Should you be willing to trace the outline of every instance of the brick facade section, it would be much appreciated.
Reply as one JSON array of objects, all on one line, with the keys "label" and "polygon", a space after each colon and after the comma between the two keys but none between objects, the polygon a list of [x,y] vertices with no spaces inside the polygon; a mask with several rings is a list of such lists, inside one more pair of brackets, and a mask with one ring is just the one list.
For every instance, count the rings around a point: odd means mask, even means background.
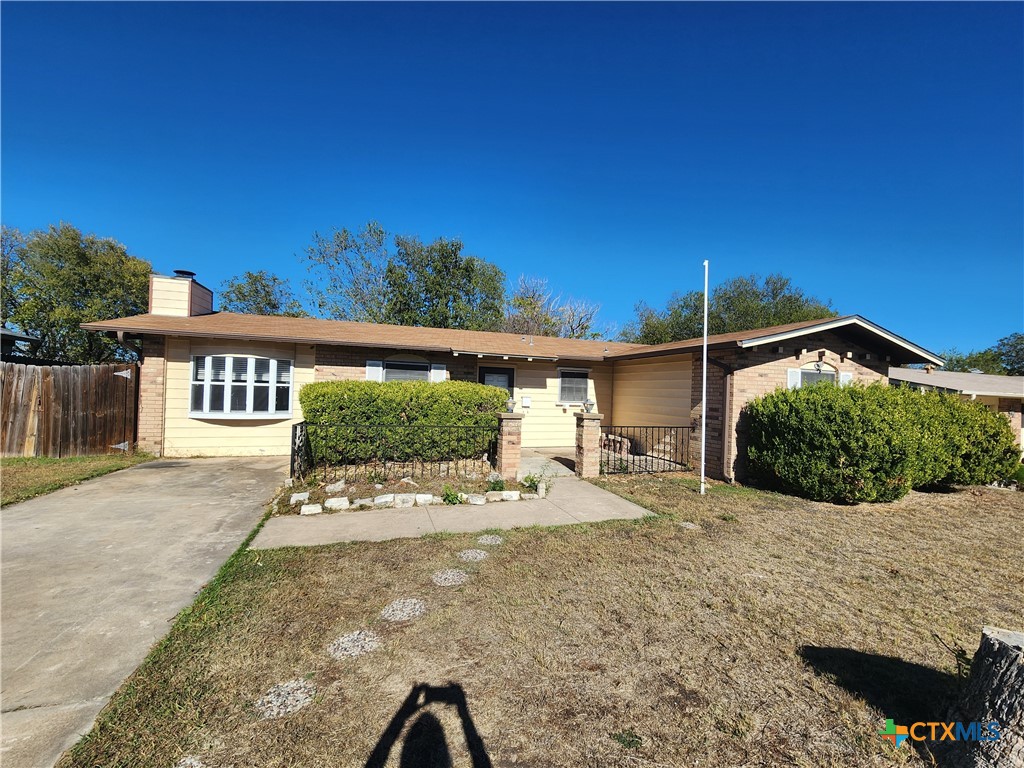
[{"label": "brick facade section", "polygon": [[[401,353],[398,349],[326,345],[316,345],[314,381],[365,380],[366,376],[365,368],[367,360],[384,360]],[[406,354],[425,359],[432,364],[445,364],[446,374],[449,380],[476,381],[478,358],[471,356],[413,351]]]},{"label": "brick facade section", "polygon": [[603,418],[601,414],[580,412],[575,414],[576,420],[576,450],[575,471],[577,476],[583,478],[597,477],[600,473],[600,459],[601,423]]},{"label": "brick facade section", "polygon": [[162,455],[163,445],[165,406],[165,379],[166,365],[165,338],[161,336],[144,336],[143,341],[139,377],[139,407],[137,433],[137,450],[148,452],[158,456]]},{"label": "brick facade section", "polygon": [[[879,358],[877,352],[863,348],[829,331],[782,342],[782,352],[776,352],[779,345],[766,345],[757,349],[709,350],[709,357],[729,366],[731,374],[715,364],[709,364],[706,475],[720,479],[741,480],[746,477],[746,445],[747,429],[743,408],[752,400],[788,385],[788,369],[819,361],[830,364],[840,373],[852,373],[854,382],[886,381],[890,362]],[[696,427],[690,445],[690,462],[695,467],[699,466],[702,365],[699,352],[694,354],[692,370],[692,402],[691,421]]]},{"label": "brick facade section", "polygon": [[1009,419],[1013,433],[1018,445],[1022,445],[1022,406],[1024,406],[1024,400],[1009,398],[999,398],[998,403],[998,411]]},{"label": "brick facade section", "polygon": [[519,413],[501,413],[499,417],[499,431],[496,460],[496,470],[505,480],[516,481],[521,463],[521,442],[523,414]]}]

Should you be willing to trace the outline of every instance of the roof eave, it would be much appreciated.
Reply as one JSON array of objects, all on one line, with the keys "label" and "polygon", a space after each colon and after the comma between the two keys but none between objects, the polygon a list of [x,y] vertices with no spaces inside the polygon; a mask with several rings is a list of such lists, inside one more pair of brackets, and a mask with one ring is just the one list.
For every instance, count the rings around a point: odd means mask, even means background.
[{"label": "roof eave", "polygon": [[882,337],[891,343],[903,348],[921,358],[921,362],[932,363],[939,366],[946,364],[943,359],[924,349],[890,332],[858,315],[854,315],[837,319],[806,327],[774,334],[746,339],[738,342],[741,348],[747,348],[774,343],[805,335],[812,332],[821,332],[835,329],[850,325],[857,325]]}]

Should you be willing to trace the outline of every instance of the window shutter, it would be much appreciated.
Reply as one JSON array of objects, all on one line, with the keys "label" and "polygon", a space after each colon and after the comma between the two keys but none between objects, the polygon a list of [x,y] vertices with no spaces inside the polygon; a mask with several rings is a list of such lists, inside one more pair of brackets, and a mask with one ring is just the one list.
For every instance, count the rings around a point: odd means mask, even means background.
[{"label": "window shutter", "polygon": [[446,379],[446,366],[443,364],[435,364],[431,363],[430,368],[429,381],[433,383],[440,382],[444,382]]},{"label": "window shutter", "polygon": [[791,389],[800,388],[801,374],[800,369],[787,369],[787,388]]},{"label": "window shutter", "polygon": [[383,361],[378,361],[368,360],[366,363],[366,380],[370,381],[383,382]]},{"label": "window shutter", "polygon": [[839,375],[839,382],[840,386],[847,386],[853,382],[853,372],[841,372]]}]

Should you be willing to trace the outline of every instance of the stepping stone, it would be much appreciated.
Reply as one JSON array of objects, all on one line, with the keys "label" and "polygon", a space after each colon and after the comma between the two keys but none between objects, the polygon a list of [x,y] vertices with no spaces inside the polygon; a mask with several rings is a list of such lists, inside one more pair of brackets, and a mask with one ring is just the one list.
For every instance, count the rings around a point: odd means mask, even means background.
[{"label": "stepping stone", "polygon": [[482,505],[486,504],[487,500],[484,495],[475,494],[471,494],[467,496],[466,502],[467,500],[470,505]]},{"label": "stepping stone", "polygon": [[351,508],[349,497],[337,497],[335,498],[329,498],[325,500],[324,505],[327,509],[334,510],[343,510]]},{"label": "stepping stone", "polygon": [[678,524],[682,528],[689,530],[697,530],[700,526],[694,523],[690,522],[682,522]]},{"label": "stepping stone", "polygon": [[397,508],[406,508],[415,506],[416,502],[416,494],[409,493],[405,494],[394,494],[394,506]]},{"label": "stepping stone", "polygon": [[464,562],[478,562],[483,560],[488,557],[488,553],[486,551],[478,549],[467,549],[458,553],[457,557]]},{"label": "stepping stone", "polygon": [[294,505],[298,503],[308,501],[309,497],[309,491],[305,492],[298,492],[291,494],[289,505]]},{"label": "stepping stone", "polygon": [[481,536],[476,540],[478,544],[489,546],[497,546],[503,544],[503,538],[499,535],[486,534]]},{"label": "stepping stone", "polygon": [[427,506],[432,504],[435,497],[431,494],[421,494],[417,493],[419,494],[415,494],[415,502],[417,506]]},{"label": "stepping stone", "polygon": [[256,708],[262,718],[267,719],[282,717],[297,711],[310,703],[315,695],[316,689],[312,683],[304,679],[295,679],[275,686],[256,702]]},{"label": "stepping stone", "polygon": [[344,490],[346,486],[346,480],[341,480],[337,482],[326,486],[325,491],[329,494],[338,493]]},{"label": "stepping stone", "polygon": [[381,613],[382,618],[388,621],[395,622],[406,621],[421,617],[426,611],[426,604],[423,600],[416,598],[401,598],[394,601],[384,608]]},{"label": "stepping stone", "polygon": [[382,646],[382,641],[377,634],[369,630],[359,630],[336,638],[328,647],[328,651],[332,657],[338,660],[362,655],[378,649]]},{"label": "stepping stone", "polygon": [[457,569],[445,569],[435,572],[432,576],[432,580],[435,585],[443,587],[461,586],[467,582],[469,578],[469,574],[464,571]]},{"label": "stepping stone", "polygon": [[318,504],[304,504],[300,509],[300,515],[313,515],[320,514],[324,511],[322,505]]}]

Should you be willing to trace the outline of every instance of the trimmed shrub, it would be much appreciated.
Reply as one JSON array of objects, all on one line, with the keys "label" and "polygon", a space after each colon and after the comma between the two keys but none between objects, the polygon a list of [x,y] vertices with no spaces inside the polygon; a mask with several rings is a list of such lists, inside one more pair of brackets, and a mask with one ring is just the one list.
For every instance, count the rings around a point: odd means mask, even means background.
[{"label": "trimmed shrub", "polygon": [[853,503],[892,501],[905,495],[910,489],[938,485],[986,483],[1011,477],[1021,457],[1007,420],[978,403],[966,402],[954,396],[890,387],[881,383],[840,387],[825,383],[793,390],[780,390],[747,404],[749,431],[748,455],[751,472],[760,482],[815,500]]},{"label": "trimmed shrub", "polygon": [[[374,460],[404,461],[417,460],[431,461],[475,457],[487,452],[498,424],[498,413],[504,410],[508,395],[505,389],[468,382],[395,382],[340,381],[309,383],[301,389],[299,395],[314,456],[318,462],[339,463],[364,463]],[[489,429],[459,429],[462,427],[477,427]]]}]

